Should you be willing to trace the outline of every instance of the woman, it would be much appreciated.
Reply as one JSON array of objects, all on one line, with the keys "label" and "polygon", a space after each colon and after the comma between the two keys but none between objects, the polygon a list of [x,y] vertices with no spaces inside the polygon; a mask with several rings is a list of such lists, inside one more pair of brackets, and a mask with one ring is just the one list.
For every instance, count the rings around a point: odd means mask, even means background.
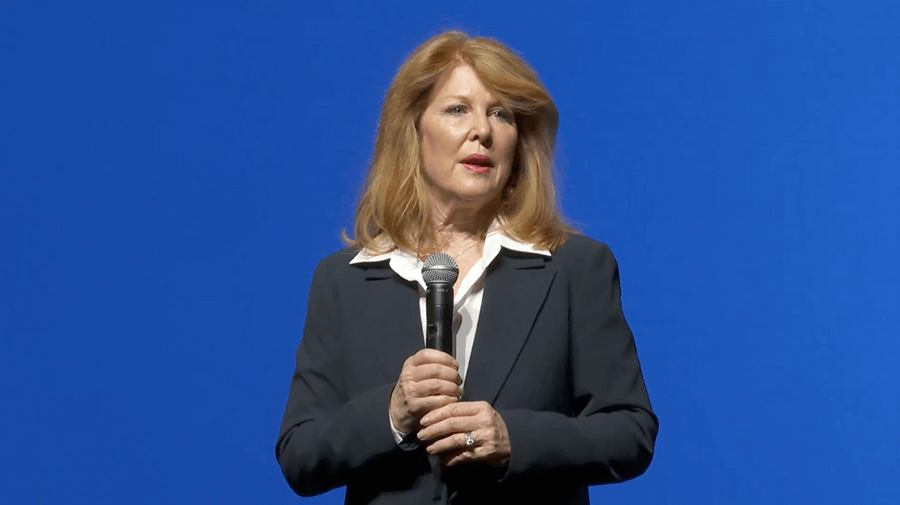
[{"label": "woman", "polygon": [[[307,320],[276,451],[285,476],[296,493],[309,496],[346,484],[346,503],[588,503],[587,485],[622,481],[640,475],[650,463],[658,424],[650,406],[630,330],[620,308],[617,264],[606,246],[570,231],[557,213],[550,166],[559,116],[550,96],[529,66],[498,41],[451,32],[427,40],[403,63],[384,101],[373,159],[357,214],[351,247],[320,262],[310,293]],[[423,348],[424,286],[421,275],[422,259],[440,250],[453,256],[461,270],[455,285],[455,356]]]}]

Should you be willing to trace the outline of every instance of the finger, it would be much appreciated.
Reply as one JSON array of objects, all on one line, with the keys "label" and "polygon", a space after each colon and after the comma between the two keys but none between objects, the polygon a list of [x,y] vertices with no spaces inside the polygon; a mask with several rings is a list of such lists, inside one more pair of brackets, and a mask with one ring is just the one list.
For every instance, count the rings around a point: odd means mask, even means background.
[{"label": "finger", "polygon": [[435,378],[449,381],[460,385],[462,381],[456,368],[450,367],[444,364],[428,363],[412,367],[408,369],[408,377],[413,380],[423,380],[431,378]]},{"label": "finger", "polygon": [[430,444],[426,448],[427,452],[432,455],[437,454],[454,453],[462,451],[473,451],[477,446],[477,440],[474,446],[468,445],[465,433],[455,433],[453,434],[439,439]]},{"label": "finger", "polygon": [[458,362],[450,355],[444,352],[433,349],[429,349],[422,349],[410,357],[407,361],[411,366],[418,366],[426,364],[441,364],[452,368],[458,370]]},{"label": "finger", "polygon": [[462,417],[475,416],[484,410],[486,403],[482,402],[459,402],[428,413],[422,420],[423,426],[428,426],[452,417]]},{"label": "finger", "polygon": [[453,452],[448,452],[440,456],[440,464],[445,467],[454,466],[461,463],[467,462],[485,460],[484,455],[481,449],[467,449]]},{"label": "finger", "polygon": [[471,432],[475,445],[467,446],[463,449],[452,451],[446,451],[440,455],[440,461],[443,466],[453,466],[462,463],[478,461],[490,464],[499,467],[503,467],[507,465],[509,460],[509,452],[489,438],[490,434],[483,431]]},{"label": "finger", "polygon": [[418,439],[424,443],[428,443],[458,434],[468,432],[475,428],[471,421],[472,417],[454,417],[426,427],[424,424],[417,434]]},{"label": "finger", "polygon": [[410,411],[416,414],[416,417],[426,414],[431,411],[459,401],[458,398],[454,396],[440,395],[438,396],[429,396],[410,400],[408,403]]},{"label": "finger", "polygon": [[407,383],[405,389],[405,394],[411,398],[422,397],[437,395],[455,396],[457,398],[461,398],[463,394],[463,390],[456,383],[440,379],[428,379]]}]

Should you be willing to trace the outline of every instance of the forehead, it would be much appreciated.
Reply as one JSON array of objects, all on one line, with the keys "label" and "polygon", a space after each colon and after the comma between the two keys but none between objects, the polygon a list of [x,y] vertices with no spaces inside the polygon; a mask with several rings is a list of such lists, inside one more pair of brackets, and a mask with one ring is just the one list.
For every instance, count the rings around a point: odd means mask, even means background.
[{"label": "forehead", "polygon": [[443,74],[436,84],[430,95],[432,100],[450,97],[453,96],[475,98],[483,98],[494,102],[496,98],[478,76],[472,67],[466,64],[459,64]]}]

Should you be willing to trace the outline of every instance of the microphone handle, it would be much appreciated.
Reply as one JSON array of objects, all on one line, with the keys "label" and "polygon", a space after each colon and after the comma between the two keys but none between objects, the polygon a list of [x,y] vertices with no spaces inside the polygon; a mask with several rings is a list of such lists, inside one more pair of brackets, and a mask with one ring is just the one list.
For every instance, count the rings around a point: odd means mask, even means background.
[{"label": "microphone handle", "polygon": [[451,355],[453,354],[453,285],[448,283],[433,283],[426,288],[426,347],[439,350]]}]

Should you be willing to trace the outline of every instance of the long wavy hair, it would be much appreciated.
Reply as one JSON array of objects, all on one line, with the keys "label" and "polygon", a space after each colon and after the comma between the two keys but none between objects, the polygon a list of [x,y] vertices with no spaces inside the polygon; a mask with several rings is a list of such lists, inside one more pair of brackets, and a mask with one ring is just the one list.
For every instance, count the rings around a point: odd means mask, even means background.
[{"label": "long wavy hair", "polygon": [[[558,125],[558,112],[549,94],[532,68],[509,48],[494,39],[479,37],[472,38],[461,32],[450,31],[431,38],[416,48],[402,65],[390,85],[382,107],[374,151],[356,213],[353,239],[343,233],[344,242],[353,247],[380,253],[395,247],[421,255],[435,251],[426,250],[434,234],[427,184],[423,175],[417,125],[435,85],[445,73],[461,64],[469,65],[487,88],[506,106],[513,109],[518,135],[513,167],[495,210],[503,231],[515,238],[552,251],[564,243],[571,229],[565,222],[557,208],[552,170],[552,159]],[[391,239],[389,243],[375,238],[383,234]]]}]

